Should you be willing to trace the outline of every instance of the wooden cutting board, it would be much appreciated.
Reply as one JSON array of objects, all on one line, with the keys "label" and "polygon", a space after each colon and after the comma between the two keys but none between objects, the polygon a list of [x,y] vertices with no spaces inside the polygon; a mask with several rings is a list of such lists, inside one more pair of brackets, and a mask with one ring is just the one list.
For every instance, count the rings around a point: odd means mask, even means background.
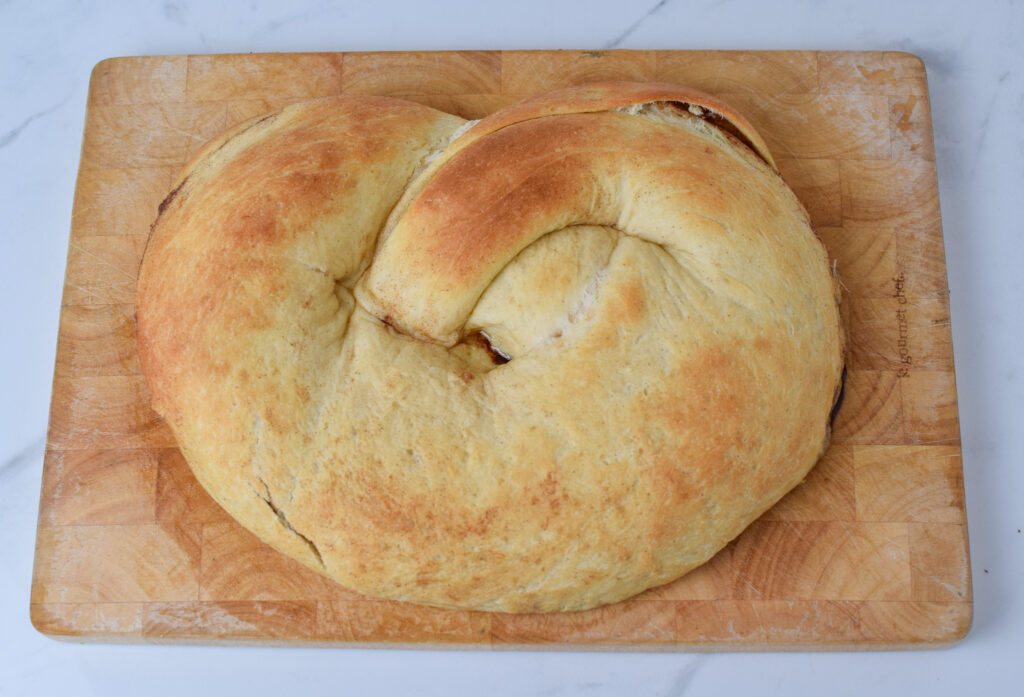
[{"label": "wooden cutting board", "polygon": [[[78,640],[294,643],[385,646],[556,647],[617,647],[647,650],[918,647],[951,644],[967,634],[972,611],[961,458],[947,287],[926,77],[921,61],[903,53],[648,51],[483,52],[230,55],[121,58],[101,62],[92,75],[72,224],[43,481],[31,605],[34,626],[48,635]],[[180,167],[206,141],[236,122],[304,98],[343,93],[398,95],[474,119],[530,94],[589,81],[609,79],[673,81],[720,95],[744,113],[762,133],[835,259],[844,287],[842,306],[850,341],[847,389],[828,454],[804,483],[705,566],[682,579],[614,606],[581,613],[523,616],[438,610],[367,598],[343,589],[268,548],[230,519],[196,484],[165,424],[152,411],[136,354],[134,312],[136,274],[155,212]]]}]

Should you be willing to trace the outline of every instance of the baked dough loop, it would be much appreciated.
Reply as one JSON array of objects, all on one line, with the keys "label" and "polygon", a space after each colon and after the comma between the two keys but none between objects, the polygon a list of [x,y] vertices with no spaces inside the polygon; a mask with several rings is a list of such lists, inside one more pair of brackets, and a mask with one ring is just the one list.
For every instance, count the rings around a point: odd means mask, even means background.
[{"label": "baked dough loop", "polygon": [[556,92],[508,107],[475,124],[413,103],[377,97],[340,97],[295,104],[224,134],[197,155],[161,208],[140,272],[137,310],[140,356],[156,410],[165,417],[197,479],[234,518],[270,545],[348,587],[370,595],[440,606],[511,612],[573,610],[614,602],[675,579],[707,560],[801,480],[827,447],[830,414],[841,380],[843,347],[832,268],[800,204],[778,175],[762,140],[739,115],[707,95],[668,85],[608,83]]}]

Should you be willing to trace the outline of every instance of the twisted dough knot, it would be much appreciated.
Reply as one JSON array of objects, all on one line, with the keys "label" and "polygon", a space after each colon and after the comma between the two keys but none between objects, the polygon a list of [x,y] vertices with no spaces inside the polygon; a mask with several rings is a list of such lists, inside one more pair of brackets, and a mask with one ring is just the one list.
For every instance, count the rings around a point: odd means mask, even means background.
[{"label": "twisted dough knot", "polygon": [[[734,125],[734,132],[746,137],[769,163],[773,162],[758,135],[737,113],[707,95],[670,86],[621,84],[560,91],[515,105],[481,122],[445,149],[408,189],[385,230],[383,243],[360,289],[361,304],[419,338],[450,345],[458,340],[474,306],[498,273],[523,249],[548,233],[578,225],[606,226],[671,249],[681,245],[680,230],[692,217],[706,215],[708,197],[717,187],[702,170],[712,147],[731,146],[722,132],[708,126],[700,117],[706,114]],[[700,136],[682,137],[681,128]],[[753,166],[749,151],[740,150]],[[681,176],[689,180],[680,188]]]},{"label": "twisted dough knot", "polygon": [[197,156],[161,209],[140,273],[138,307],[139,354],[157,409],[167,420],[199,481],[230,514],[274,547],[351,588],[374,595],[442,606],[511,611],[576,610],[618,600],[677,577],[705,561],[802,479],[827,446],[829,414],[839,386],[843,352],[835,286],[824,250],[753,128],[722,102],[675,86],[610,83],[557,92],[510,106],[475,124],[408,102],[378,98],[334,98],[298,104],[225,133]]}]

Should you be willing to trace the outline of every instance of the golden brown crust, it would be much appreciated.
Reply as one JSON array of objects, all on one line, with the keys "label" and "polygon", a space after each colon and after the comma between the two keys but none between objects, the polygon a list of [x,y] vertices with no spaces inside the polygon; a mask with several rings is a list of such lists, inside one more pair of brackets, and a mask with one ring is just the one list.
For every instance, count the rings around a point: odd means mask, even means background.
[{"label": "golden brown crust", "polygon": [[655,85],[607,85],[512,106],[459,135],[463,120],[410,103],[378,98],[336,98],[300,104],[236,130],[205,150],[162,208],[140,273],[138,307],[140,357],[158,411],[166,418],[198,479],[229,513],[270,544],[351,588],[370,594],[434,605],[509,611],[570,610],[616,601],[677,577],[706,560],[804,477],[823,451],[842,366],[842,340],[830,266],[802,208],[771,167],[734,139],[664,102],[689,101],[680,88]]},{"label": "golden brown crust", "polygon": [[711,95],[688,87],[667,83],[638,83],[618,81],[610,81],[562,89],[533,97],[509,106],[483,119],[453,144],[457,147],[464,147],[474,141],[509,125],[541,117],[611,111],[635,105],[666,103],[697,107],[694,111],[707,118],[723,121],[760,157],[773,168],[777,169],[766,143],[753,126],[731,106]]}]

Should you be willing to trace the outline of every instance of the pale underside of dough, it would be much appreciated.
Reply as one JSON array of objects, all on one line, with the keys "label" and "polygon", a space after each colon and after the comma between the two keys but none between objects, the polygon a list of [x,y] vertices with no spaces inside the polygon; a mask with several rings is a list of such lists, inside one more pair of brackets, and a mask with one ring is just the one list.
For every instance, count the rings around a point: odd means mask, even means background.
[{"label": "pale underside of dough", "polygon": [[[210,143],[162,207],[140,274],[138,309],[140,355],[157,411],[166,418],[198,480],[232,516],[274,547],[347,586],[366,594],[433,605],[511,612],[573,610],[614,602],[676,578],[707,560],[802,479],[827,447],[829,417],[842,371],[842,342],[832,270],[800,204],[771,168],[739,142],[690,114],[665,105],[528,119],[498,128],[454,153],[443,151],[465,126],[462,119],[407,102],[374,98],[336,98],[294,105]],[[476,336],[481,330],[510,361],[498,364]],[[531,232],[506,232],[521,221]]]}]

